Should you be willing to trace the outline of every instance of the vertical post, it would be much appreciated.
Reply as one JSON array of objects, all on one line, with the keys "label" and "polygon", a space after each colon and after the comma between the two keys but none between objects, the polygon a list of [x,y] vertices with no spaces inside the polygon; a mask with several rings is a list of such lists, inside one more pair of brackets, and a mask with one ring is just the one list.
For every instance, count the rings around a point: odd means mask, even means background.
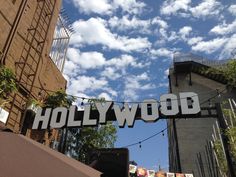
[{"label": "vertical post", "polygon": [[220,103],[216,103],[216,106],[217,116],[220,128],[223,132],[221,135],[224,149],[225,151],[226,159],[229,171],[229,177],[235,177],[236,175],[234,171],[233,166],[232,158],[230,157],[229,146],[228,141],[229,141],[228,137],[224,134],[226,129],[227,129],[227,126],[224,120],[223,114]]}]

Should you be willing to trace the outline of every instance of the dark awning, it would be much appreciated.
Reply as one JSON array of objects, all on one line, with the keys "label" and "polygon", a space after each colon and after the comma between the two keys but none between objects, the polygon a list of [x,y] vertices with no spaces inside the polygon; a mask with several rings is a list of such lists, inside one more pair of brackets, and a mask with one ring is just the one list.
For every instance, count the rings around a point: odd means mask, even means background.
[{"label": "dark awning", "polygon": [[22,135],[16,134],[11,132],[7,132],[3,130],[0,130],[0,177],[100,177],[101,173],[86,165],[68,157],[39,143],[32,140]]}]

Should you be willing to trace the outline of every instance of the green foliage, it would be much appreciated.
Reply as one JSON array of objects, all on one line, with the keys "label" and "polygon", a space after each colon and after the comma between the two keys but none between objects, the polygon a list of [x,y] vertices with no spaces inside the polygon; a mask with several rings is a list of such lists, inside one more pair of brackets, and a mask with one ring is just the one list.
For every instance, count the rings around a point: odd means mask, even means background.
[{"label": "green foliage", "polygon": [[[110,122],[109,122],[105,125],[100,125],[97,127],[85,127],[78,129],[71,129],[69,130],[71,135],[73,135],[68,138],[68,150],[70,155],[74,158],[82,162],[86,163],[88,158],[87,156],[88,152],[92,150],[92,149],[103,148],[113,148],[117,137],[116,135],[117,131],[116,127]],[[95,110],[96,109],[95,104],[95,102],[105,102],[104,98],[100,99],[90,99],[88,102],[92,105],[92,109]]]},{"label": "green foliage", "polygon": [[30,98],[27,102],[27,107],[32,105],[36,107],[44,107],[44,105],[45,105],[43,100],[37,100],[33,98]]},{"label": "green foliage", "polygon": [[116,140],[116,131],[117,133],[115,126],[111,123],[106,124],[108,125],[104,125],[97,127],[85,127],[81,128],[77,131],[76,135],[70,137],[70,142],[68,148],[70,155],[74,158],[82,162],[86,163],[87,161],[87,155],[92,149],[103,148],[110,148],[114,147],[114,143]]},{"label": "green foliage", "polygon": [[[229,109],[226,107],[230,106],[226,104],[228,103],[226,102],[221,105],[227,108],[222,109],[224,116],[226,119],[229,125],[227,129],[225,131],[221,130],[221,134],[223,134],[227,136],[228,140],[228,145],[230,154],[233,161],[235,161],[236,159],[236,118],[234,115],[235,111],[233,109]],[[220,140],[218,140],[214,142],[214,149],[216,153],[219,164],[219,167],[221,171],[222,172],[226,175],[228,170],[227,163],[222,146]]]},{"label": "green foliage", "polygon": [[232,60],[231,60],[225,65],[218,67],[214,68],[210,68],[206,70],[200,72],[203,72],[207,74],[222,75],[224,76],[227,82],[228,87],[229,86],[236,87],[236,60],[234,59]]},{"label": "green foliage", "polygon": [[219,167],[222,173],[223,172],[225,174],[227,173],[228,169],[227,163],[224,153],[223,148],[221,144],[220,140],[216,140],[214,143],[214,149],[216,153],[218,159],[219,165]]},{"label": "green foliage", "polygon": [[236,158],[236,126],[229,128],[226,132],[227,137],[228,135],[230,148],[230,153],[235,160]]},{"label": "green foliage", "polygon": [[71,96],[66,94],[65,91],[61,90],[57,91],[49,95],[45,100],[45,106],[48,107],[54,108],[59,107],[67,107],[67,108],[75,101],[75,97]]},{"label": "green foliage", "polygon": [[0,66],[0,106],[4,106],[7,102],[8,104],[7,96],[12,93],[16,91],[17,91],[17,86],[15,76],[12,70],[4,66]]}]

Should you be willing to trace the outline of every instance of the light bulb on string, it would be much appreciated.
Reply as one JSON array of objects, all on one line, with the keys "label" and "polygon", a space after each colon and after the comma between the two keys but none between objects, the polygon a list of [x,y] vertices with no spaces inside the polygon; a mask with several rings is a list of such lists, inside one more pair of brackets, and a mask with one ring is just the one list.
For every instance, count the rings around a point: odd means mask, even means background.
[{"label": "light bulb on string", "polygon": [[212,104],[210,98],[208,101],[208,106],[211,107],[212,107]]},{"label": "light bulb on string", "polygon": [[81,105],[82,106],[84,106],[84,99],[86,98],[82,98]]},{"label": "light bulb on string", "polygon": [[123,106],[122,104],[122,110],[126,109],[125,108],[125,102],[122,102]]},{"label": "light bulb on string", "polygon": [[139,148],[143,147],[141,146],[141,142],[139,142]]},{"label": "light bulb on string", "polygon": [[165,136],[164,131],[162,131],[162,136]]},{"label": "light bulb on string", "polygon": [[216,88],[217,95],[219,99],[221,96],[221,95],[218,88],[217,90]]}]

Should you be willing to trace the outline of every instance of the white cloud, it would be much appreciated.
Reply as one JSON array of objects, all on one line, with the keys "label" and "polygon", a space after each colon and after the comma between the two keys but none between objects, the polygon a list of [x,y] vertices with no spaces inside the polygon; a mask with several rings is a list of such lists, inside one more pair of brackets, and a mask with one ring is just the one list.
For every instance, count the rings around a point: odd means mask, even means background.
[{"label": "white cloud", "polygon": [[203,0],[203,2],[202,2],[196,6],[191,8],[190,9],[191,12],[193,16],[197,18],[204,17],[214,16],[218,16],[222,9],[222,4],[219,2],[215,0]]},{"label": "white cloud", "polygon": [[134,0],[113,0],[113,6],[114,8],[118,8],[120,7],[124,13],[125,12],[132,14],[138,14],[142,12],[142,9],[147,5],[143,2],[142,2]]},{"label": "white cloud", "polygon": [[226,43],[223,47],[223,49],[220,54],[220,59],[227,59],[231,57],[232,57],[232,52],[235,51],[236,47],[236,34],[233,34],[232,36],[228,38]]},{"label": "white cloud", "polygon": [[236,4],[232,5],[228,8],[228,9],[230,13],[236,16]]},{"label": "white cloud", "polygon": [[82,12],[86,14],[97,13],[95,14],[106,15],[110,15],[114,12],[119,8],[124,12],[131,14],[137,14],[141,13],[143,9],[146,5],[144,2],[139,2],[135,0],[73,0],[73,4],[78,8],[80,12]]},{"label": "white cloud", "polygon": [[150,20],[144,20],[138,19],[138,18],[134,16],[131,19],[129,16],[125,15],[124,17],[123,15],[121,19],[116,16],[113,17],[109,19],[108,23],[112,28],[116,28],[121,31],[129,30],[132,29],[139,30],[139,32],[148,32],[148,28],[150,27]]},{"label": "white cloud", "polygon": [[108,78],[112,80],[115,80],[119,78],[120,76],[121,78],[121,74],[117,72],[117,69],[111,67],[107,67],[103,72],[102,70],[101,76],[107,77]]},{"label": "white cloud", "polygon": [[168,27],[168,26],[167,22],[163,20],[159,17],[156,17],[152,19],[151,24],[157,24],[162,28],[167,29]]},{"label": "white cloud", "polygon": [[194,45],[198,43],[204,39],[201,37],[191,37],[193,38],[189,38],[187,41],[188,44],[190,45]]},{"label": "white cloud", "polygon": [[223,6],[219,1],[215,0],[204,0],[196,6],[194,7],[191,6],[191,0],[165,0],[161,7],[161,14],[166,15],[177,15],[182,17],[187,18],[192,16],[196,18],[216,17],[218,17],[223,8]]},{"label": "white cloud", "polygon": [[72,61],[69,61],[69,60],[65,62],[64,70],[64,74],[71,76],[70,75],[72,74],[70,73],[74,73],[72,72],[77,68],[76,64]]},{"label": "white cloud", "polygon": [[103,90],[107,92],[114,97],[117,97],[118,94],[117,91],[114,90],[110,87],[104,87]]},{"label": "white cloud", "polygon": [[169,69],[166,69],[164,72],[165,76],[168,76],[169,74]]},{"label": "white cloud", "polygon": [[192,50],[200,52],[204,52],[208,54],[212,53],[222,48],[225,43],[226,43],[228,39],[226,38],[217,38],[207,41],[201,41],[196,44],[197,45],[192,46]]},{"label": "white cloud", "polygon": [[137,59],[130,55],[121,55],[120,57],[116,57],[106,61],[105,65],[106,69],[101,72],[101,76],[103,76],[109,78],[109,79],[114,80],[120,78],[121,76],[126,74],[126,69],[131,67],[136,68],[143,68],[149,65],[151,63],[147,62],[145,63],[137,62]]},{"label": "white cloud", "polygon": [[192,27],[188,26],[185,26],[183,27],[179,30],[179,33],[182,39],[185,40],[186,40],[186,36],[187,38],[192,30]]},{"label": "white cloud", "polygon": [[168,58],[172,57],[173,51],[170,50],[166,48],[158,48],[160,49],[155,49],[157,50],[153,49],[151,50],[150,53],[152,57],[152,58],[159,57],[166,57]]},{"label": "white cloud", "polygon": [[107,61],[106,64],[108,66],[113,66],[117,68],[117,69],[121,69],[126,67],[130,65],[131,66],[141,68],[146,66],[141,63],[137,63],[136,59],[133,56],[129,55],[124,55],[126,54],[122,55],[121,57],[117,58],[113,58]]},{"label": "white cloud", "polygon": [[133,51],[138,51],[140,52],[146,49],[151,47],[151,44],[146,37],[144,38],[139,37],[135,38],[130,38],[126,36],[120,36],[117,34],[113,34],[107,27],[107,22],[104,20],[100,18],[91,18],[86,21],[80,20],[73,23],[73,27],[76,32],[70,42],[72,44],[80,46],[80,45],[85,44],[93,45],[98,44],[104,45],[104,46],[109,48],[112,49],[120,50],[128,52]]},{"label": "white cloud", "polygon": [[68,89],[70,93],[75,94],[77,94],[79,92],[83,92],[87,91],[88,92],[90,91],[102,89],[102,88],[107,86],[108,84],[108,82],[103,78],[99,79],[94,77],[85,76],[84,75],[80,76],[71,80],[70,84]]},{"label": "white cloud", "polygon": [[166,0],[168,1],[164,1],[163,5],[161,7],[161,14],[168,15],[174,14],[174,15],[179,11],[187,11],[189,8],[189,6],[191,2],[191,0]]},{"label": "white cloud", "polygon": [[111,96],[107,93],[103,92],[97,96],[99,97],[97,98],[105,98],[105,100],[110,101],[112,100]]},{"label": "white cloud", "polygon": [[151,80],[146,72],[143,73],[135,76],[135,75],[128,76],[125,81],[124,95],[127,100],[134,100],[138,98],[139,97],[138,92],[142,90],[149,90],[155,88],[155,85],[150,83],[145,83],[145,81]]},{"label": "white cloud", "polygon": [[236,20],[234,21],[230,24],[222,23],[224,24],[218,25],[214,27],[210,30],[210,33],[213,33],[219,35],[219,34],[221,35],[225,35],[231,33],[236,32]]},{"label": "white cloud", "polygon": [[93,12],[93,13],[102,14],[111,14],[112,7],[108,0],[73,0],[73,4],[74,2],[75,7],[79,8],[80,13],[81,12],[85,12],[83,13],[89,14]]},{"label": "white cloud", "polygon": [[163,87],[168,87],[170,85],[167,83],[159,83],[157,86],[158,88]]},{"label": "white cloud", "polygon": [[78,49],[74,48],[69,48],[67,54],[68,58],[75,63],[81,66],[81,68],[86,69],[92,69],[103,66],[105,64],[106,60],[103,55],[102,53],[96,52],[83,52],[81,53]]}]

